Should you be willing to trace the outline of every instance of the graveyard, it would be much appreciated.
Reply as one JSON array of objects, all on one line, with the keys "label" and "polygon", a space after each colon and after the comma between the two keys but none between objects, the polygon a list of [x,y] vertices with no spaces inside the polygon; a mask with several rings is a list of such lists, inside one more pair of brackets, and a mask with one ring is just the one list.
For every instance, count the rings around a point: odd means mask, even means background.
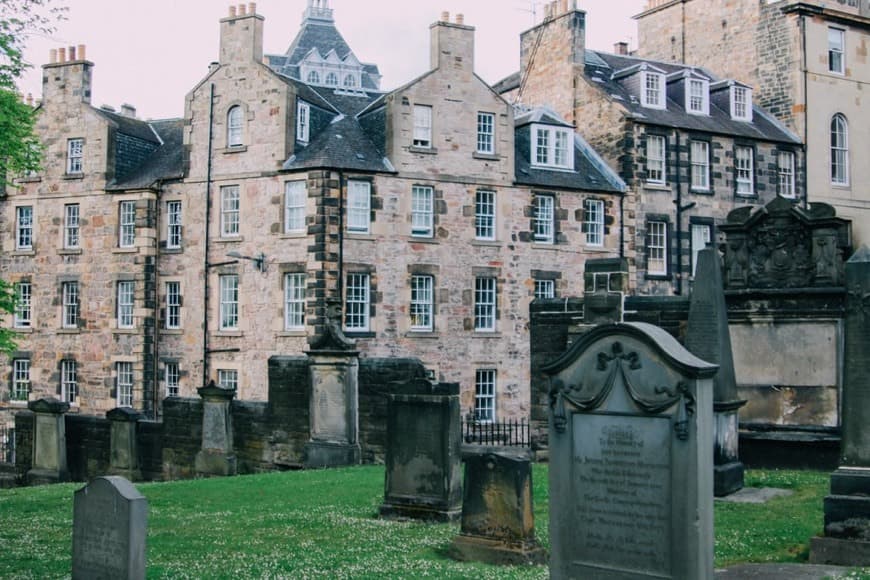
[{"label": "graveyard", "polygon": [[[496,566],[452,560],[446,553],[459,530],[458,524],[379,520],[377,511],[384,498],[384,466],[365,466],[324,470],[313,470],[135,485],[149,502],[147,541],[147,577],[156,578],[334,577],[548,578],[548,566]],[[827,493],[828,473],[815,471],[746,471],[746,486],[787,489],[795,493],[761,504],[715,503],[715,568],[745,562],[807,562],[809,539],[822,531],[822,497]],[[70,576],[72,547],[73,493],[82,487],[81,482],[0,490],[0,536],[5,550],[0,561],[0,578],[58,578]],[[535,534],[545,548],[551,547],[548,529],[548,466],[536,463],[533,470]],[[851,578],[861,578],[862,571],[856,569]]]}]

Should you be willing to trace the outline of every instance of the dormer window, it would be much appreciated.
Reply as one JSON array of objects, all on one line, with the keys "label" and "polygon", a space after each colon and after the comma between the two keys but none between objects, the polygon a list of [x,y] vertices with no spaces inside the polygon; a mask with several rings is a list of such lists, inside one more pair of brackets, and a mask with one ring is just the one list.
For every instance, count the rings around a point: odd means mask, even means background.
[{"label": "dormer window", "polygon": [[702,79],[688,78],[686,85],[686,109],[690,114],[709,115],[709,82]]},{"label": "dormer window", "polygon": [[297,140],[302,143],[307,143],[309,140],[309,129],[310,107],[306,102],[299,101],[297,104],[296,131]]},{"label": "dormer window", "polygon": [[533,145],[531,155],[531,161],[533,165],[573,170],[573,163],[571,130],[563,127],[535,125],[532,127]]},{"label": "dormer window", "polygon": [[335,73],[331,72],[326,75],[325,80],[325,84],[328,86],[338,86],[339,82],[338,81],[338,77]]},{"label": "dormer window", "polygon": [[307,83],[310,84],[319,84],[320,82],[320,76],[318,72],[313,70],[308,73],[307,78]]},{"label": "dormer window", "polygon": [[357,84],[355,76],[351,74],[345,76],[343,83],[344,88],[356,88]]},{"label": "dormer window", "polygon": [[664,88],[665,84],[665,78],[663,74],[649,71],[641,71],[641,103],[643,107],[662,109],[666,109]]},{"label": "dormer window", "polygon": [[730,106],[732,119],[735,120],[750,122],[753,120],[752,105],[752,91],[747,87],[737,85],[733,85],[730,90]]},{"label": "dormer window", "polygon": [[239,147],[243,145],[243,112],[242,107],[237,105],[230,108],[227,114],[227,147]]}]

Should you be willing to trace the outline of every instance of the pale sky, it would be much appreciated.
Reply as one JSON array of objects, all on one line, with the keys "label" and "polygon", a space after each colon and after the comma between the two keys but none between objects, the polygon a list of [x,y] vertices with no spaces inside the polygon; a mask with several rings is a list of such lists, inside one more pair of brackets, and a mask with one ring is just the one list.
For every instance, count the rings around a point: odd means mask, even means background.
[{"label": "pale sky", "polygon": [[[54,0],[56,4],[69,6],[68,20],[61,23],[51,38],[33,36],[29,40],[25,58],[34,66],[19,83],[22,93],[41,98],[41,66],[47,63],[50,49],[86,44],[88,60],[94,63],[92,105],[108,104],[118,109],[123,102],[136,106],[140,118],[181,117],[186,93],[206,75],[209,63],[218,59],[219,20],[227,16],[229,5],[240,3],[217,0]],[[393,89],[429,70],[429,25],[438,20],[442,11],[465,14],[465,23],[476,28],[476,73],[491,84],[519,69],[519,34],[533,25],[532,5],[536,5],[537,21],[541,21],[544,3],[520,0],[330,0],[337,27],[360,61],[377,64],[383,77],[381,89]],[[628,41],[633,50],[637,43],[636,23],[630,18],[641,11],[647,0],[578,0],[578,7],[587,12],[587,47],[611,52],[614,42]],[[284,54],[298,31],[307,0],[258,0],[256,12],[264,17],[264,53]]]}]

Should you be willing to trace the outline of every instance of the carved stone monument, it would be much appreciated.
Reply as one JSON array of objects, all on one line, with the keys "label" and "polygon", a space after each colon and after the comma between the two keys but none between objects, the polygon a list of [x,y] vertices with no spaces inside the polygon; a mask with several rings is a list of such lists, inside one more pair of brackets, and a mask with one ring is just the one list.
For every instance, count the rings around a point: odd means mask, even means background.
[{"label": "carved stone monument", "polygon": [[714,494],[718,497],[725,496],[742,489],[744,482],[744,466],[739,460],[738,447],[739,440],[738,421],[738,409],[746,403],[738,397],[728,322],[727,309],[723,288],[719,253],[713,247],[699,251],[694,287],[691,295],[688,326],[685,344],[688,350],[703,360],[719,365],[719,369],[713,380],[714,390]]},{"label": "carved stone monument", "polygon": [[504,448],[473,446],[473,450],[464,453],[465,471],[460,535],[455,538],[450,550],[451,556],[459,560],[511,565],[542,564],[546,562],[546,551],[535,541],[532,490],[532,470],[528,452]]},{"label": "carved stone monument", "polygon": [[110,465],[109,474],[121,476],[132,481],[141,480],[141,472],[139,466],[137,440],[137,426],[141,415],[132,409],[124,407],[120,407],[111,410],[106,415],[110,423]]},{"label": "carved stone monument", "polygon": [[613,322],[621,322],[623,318],[623,298],[628,286],[628,261],[623,258],[611,258],[607,259],[591,259],[586,262],[584,273],[584,324],[605,324]]},{"label": "carved stone monument", "polygon": [[337,305],[331,303],[326,330],[312,342],[308,353],[310,374],[309,423],[309,441],[305,446],[303,463],[306,468],[334,467],[359,464],[361,460],[361,450],[359,442],[358,407],[358,384],[359,354],[355,347],[355,341],[348,339],[341,330],[340,311]]},{"label": "carved stone monument", "polygon": [[579,339],[564,355],[545,368],[551,379],[550,450],[550,578],[594,578],[598,579],[667,578],[686,580],[708,580],[713,578],[713,537],[712,380],[718,366],[697,359],[661,328],[641,323],[602,325]]},{"label": "carved stone monument", "polygon": [[847,291],[845,329],[842,440],[840,466],[831,476],[830,494],[824,500],[825,536],[811,539],[810,562],[854,566],[870,566],[870,248],[864,246],[846,263],[846,279]]},{"label": "carved stone monument", "polygon": [[388,395],[385,494],[384,502],[380,508],[380,516],[390,518],[407,518],[437,521],[456,521],[461,515],[461,478],[459,385],[455,383],[434,383],[425,379],[414,379]]},{"label": "carved stone monument", "polygon": [[72,554],[72,580],[129,580],[145,578],[148,502],[129,481],[119,476],[97,477],[84,487],[75,492],[74,499]]},{"label": "carved stone monument", "polygon": [[216,475],[220,476],[233,475],[237,474],[237,461],[234,451],[234,442],[231,407],[232,401],[236,394],[235,390],[227,389],[217,386],[212,380],[208,385],[197,390],[203,401],[202,447],[195,457],[195,470],[197,474],[205,476]]},{"label": "carved stone monument", "polygon": [[69,404],[52,398],[42,398],[28,403],[28,408],[35,413],[35,421],[33,443],[32,468],[27,472],[27,481],[29,485],[39,485],[67,481],[69,477],[67,458],[65,427],[65,414],[69,409]]}]

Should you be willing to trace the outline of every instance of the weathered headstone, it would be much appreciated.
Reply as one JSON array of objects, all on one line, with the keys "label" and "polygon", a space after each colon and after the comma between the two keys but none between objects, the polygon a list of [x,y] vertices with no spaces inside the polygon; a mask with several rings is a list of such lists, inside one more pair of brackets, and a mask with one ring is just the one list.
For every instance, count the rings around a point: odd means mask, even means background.
[{"label": "weathered headstone", "polygon": [[696,358],[663,330],[645,323],[602,325],[581,338],[565,354],[544,369],[551,376],[550,455],[550,573],[552,578],[593,578],[597,579],[668,578],[687,580],[707,580],[713,578],[712,378],[718,367]]},{"label": "weathered headstone", "polygon": [[845,272],[847,291],[845,324],[844,371],[842,402],[842,440],[840,466],[831,476],[830,494],[824,500],[825,536],[811,539],[810,562],[857,566],[870,566],[870,248],[864,246],[846,263]]},{"label": "weathered headstone", "polygon": [[436,383],[423,379],[415,379],[388,395],[385,498],[380,510],[381,517],[390,518],[407,518],[437,521],[454,521],[461,516],[461,477],[459,387],[458,383]]},{"label": "weathered headstone", "polygon": [[331,304],[328,324],[323,334],[313,341],[308,352],[310,373],[309,424],[309,440],[305,447],[303,463],[306,468],[332,467],[358,464],[361,460],[361,450],[359,442],[358,387],[359,354],[355,347],[355,342],[347,338],[341,330],[340,311],[337,306]]},{"label": "weathered headstone", "polygon": [[546,551],[535,541],[532,490],[532,472],[529,452],[479,446],[481,447],[464,453],[465,471],[460,535],[455,538],[450,550],[451,556],[459,560],[511,565],[528,564],[543,564],[546,560]]},{"label": "weathered headstone", "polygon": [[145,567],[148,507],[147,501],[129,481],[119,476],[97,477],[84,487],[75,492],[74,501],[72,555],[72,580],[117,580],[145,578]]},{"label": "weathered headstone", "polygon": [[106,415],[110,423],[110,463],[109,474],[121,476],[132,481],[141,480],[141,472],[139,468],[137,436],[137,425],[141,415],[132,409],[124,406],[110,410]]},{"label": "weathered headstone", "polygon": [[746,402],[739,399],[735,374],[719,253],[715,248],[704,248],[699,253],[694,286],[691,295],[687,333],[685,343],[688,350],[701,359],[719,365],[719,369],[713,380],[714,412],[714,494],[718,497],[725,496],[742,488],[744,484],[744,466],[739,460],[738,411]]},{"label": "weathered headstone", "polygon": [[226,389],[218,386],[212,381],[209,385],[196,389],[203,400],[203,417],[201,450],[197,454],[195,458],[195,469],[197,474],[206,476],[213,475],[235,475],[237,471],[237,461],[234,451],[234,440],[232,422],[231,404],[236,392],[230,389]]},{"label": "weathered headstone", "polygon": [[52,398],[42,398],[28,403],[28,407],[35,415],[35,421],[33,443],[32,468],[27,472],[27,482],[31,485],[37,485],[61,482],[69,479],[66,444],[65,427],[65,414],[69,409],[69,404]]}]

